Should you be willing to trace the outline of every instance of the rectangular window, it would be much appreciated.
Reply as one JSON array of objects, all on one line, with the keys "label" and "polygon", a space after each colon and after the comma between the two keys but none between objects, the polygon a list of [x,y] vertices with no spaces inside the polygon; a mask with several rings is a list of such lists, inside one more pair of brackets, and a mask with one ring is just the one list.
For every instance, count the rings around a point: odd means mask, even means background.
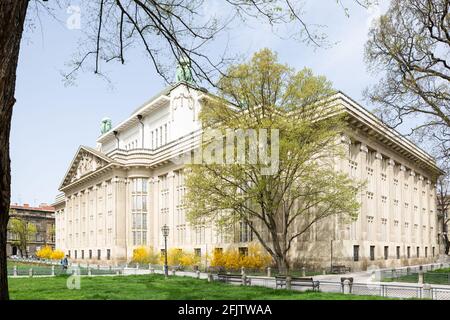
[{"label": "rectangular window", "polygon": [[373,260],[371,261],[375,260],[375,246],[370,246],[370,260]]},{"label": "rectangular window", "polygon": [[75,257],[73,258],[77,259],[77,250],[74,251]]},{"label": "rectangular window", "polygon": [[153,151],[154,147],[154,131],[152,131],[151,134],[151,148]]},{"label": "rectangular window", "polygon": [[250,223],[242,222],[241,220],[240,224],[239,241],[240,242],[251,242],[253,239],[253,233],[250,226]]},{"label": "rectangular window", "polygon": [[89,250],[89,259],[92,259],[92,250]]},{"label": "rectangular window", "polygon": [[397,246],[396,249],[396,255],[397,259],[400,259],[401,255],[400,254],[400,246]]},{"label": "rectangular window", "polygon": [[239,247],[239,255],[242,256],[247,256],[248,254],[248,248],[246,247]]},{"label": "rectangular window", "polygon": [[201,248],[195,248],[194,251],[196,257],[201,257]]},{"label": "rectangular window", "polygon": [[428,247],[425,247],[425,258],[427,258],[428,254]]},{"label": "rectangular window", "polygon": [[389,256],[389,248],[388,246],[384,246],[384,259],[387,260],[388,260]]},{"label": "rectangular window", "polygon": [[411,249],[409,245],[407,248],[407,258],[409,259],[411,256],[411,250],[409,249]]},{"label": "rectangular window", "polygon": [[419,258],[420,254],[420,247],[417,247],[416,250],[416,257]]},{"label": "rectangular window", "polygon": [[355,261],[359,261],[359,245],[354,245],[353,248],[353,260]]},{"label": "rectangular window", "polygon": [[102,250],[98,249],[97,254],[97,259],[100,260],[101,260],[101,251]]},{"label": "rectangular window", "polygon": [[132,227],[133,245],[144,245],[147,241],[146,237],[147,233],[147,210],[148,206],[147,203],[148,199],[147,188],[148,178],[133,178],[132,181],[132,195],[131,193],[132,201],[131,215],[132,221]]},{"label": "rectangular window", "polygon": [[81,259],[84,259],[84,250],[81,250]]},{"label": "rectangular window", "polygon": [[109,249],[107,249],[107,260],[110,260],[111,256],[111,250]]},{"label": "rectangular window", "polygon": [[432,247],[432,255],[434,258],[435,254],[435,247]]},{"label": "rectangular window", "polygon": [[216,255],[221,254],[223,253],[223,248],[215,248],[214,250],[214,254],[218,254]]},{"label": "rectangular window", "polygon": [[164,139],[164,143],[167,144],[168,136],[167,124],[165,124],[164,127],[164,135],[165,133]]}]

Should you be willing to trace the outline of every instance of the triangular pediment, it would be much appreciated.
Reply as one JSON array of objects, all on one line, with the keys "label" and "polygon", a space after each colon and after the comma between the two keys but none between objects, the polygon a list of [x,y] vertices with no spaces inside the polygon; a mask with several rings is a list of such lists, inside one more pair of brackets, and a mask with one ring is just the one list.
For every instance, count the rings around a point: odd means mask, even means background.
[{"label": "triangular pediment", "polygon": [[113,160],[102,153],[94,149],[84,146],[80,146],[74,157],[64,178],[59,188],[60,189],[76,181],[81,179],[86,176],[114,162]]}]

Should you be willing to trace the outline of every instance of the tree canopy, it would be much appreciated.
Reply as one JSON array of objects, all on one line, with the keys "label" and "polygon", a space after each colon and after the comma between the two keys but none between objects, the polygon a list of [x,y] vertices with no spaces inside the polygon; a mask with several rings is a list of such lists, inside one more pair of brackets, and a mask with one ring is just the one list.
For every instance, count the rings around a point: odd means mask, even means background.
[{"label": "tree canopy", "polygon": [[[215,159],[225,156],[224,160],[216,162],[206,161],[189,165],[186,179],[188,218],[194,224],[210,222],[224,230],[229,226],[241,222],[247,224],[259,241],[275,260],[279,269],[286,272],[290,267],[289,254],[294,240],[306,232],[315,224],[337,215],[350,221],[356,217],[360,208],[356,197],[362,184],[351,179],[344,173],[337,170],[337,160],[344,156],[340,136],[346,129],[345,122],[339,112],[327,104],[327,98],[334,92],[330,82],[323,77],[314,75],[310,69],[304,69],[297,72],[288,66],[279,63],[275,54],[267,48],[254,55],[250,62],[230,67],[227,74],[219,83],[219,95],[205,101],[200,115],[204,132],[213,129],[221,132],[223,136],[212,140],[208,134],[202,141],[203,156],[214,148]],[[224,153],[218,146],[221,140],[225,141]],[[245,144],[245,152],[239,149],[239,143]],[[250,161],[256,153],[259,157],[258,161]],[[264,130],[271,132],[270,136],[263,134]]]},{"label": "tree canopy", "polygon": [[366,47],[366,60],[370,69],[375,72],[383,75],[378,84],[368,90],[367,95],[376,105],[383,120],[394,128],[406,122],[414,124],[409,134],[420,142],[426,142],[431,143],[428,150],[434,150],[441,160],[447,162],[450,155],[450,65],[448,58],[450,51],[450,20],[449,16],[450,2],[446,0],[392,0],[388,11],[378,19],[376,23],[370,31]]}]

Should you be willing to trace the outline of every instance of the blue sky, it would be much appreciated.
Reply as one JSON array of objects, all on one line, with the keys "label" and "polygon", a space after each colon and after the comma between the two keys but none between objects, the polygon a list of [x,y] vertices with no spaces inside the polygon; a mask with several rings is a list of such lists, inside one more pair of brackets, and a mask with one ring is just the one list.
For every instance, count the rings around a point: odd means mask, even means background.
[{"label": "blue sky", "polygon": [[[48,16],[40,15],[40,21],[35,21],[35,30],[27,30],[22,41],[17,77],[16,94],[17,103],[14,108],[11,138],[12,182],[12,202],[25,203],[36,205],[42,202],[53,203],[58,187],[79,145],[95,146],[95,141],[100,132],[100,120],[108,115],[116,125],[140,105],[164,87],[164,82],[156,73],[149,61],[141,51],[135,50],[129,54],[126,65],[114,64],[105,66],[112,86],[88,71],[80,74],[74,86],[65,86],[60,72],[65,69],[77,47],[82,31],[68,29],[65,25]],[[235,28],[226,35],[230,52],[250,57],[256,51],[267,46],[278,53],[280,61],[296,68],[311,67],[315,73],[327,76],[333,83],[335,88],[343,91],[359,102],[363,102],[362,90],[377,79],[367,73],[363,58],[363,49],[370,21],[387,8],[387,1],[381,1],[380,7],[367,10],[355,5],[349,0],[343,2],[349,6],[350,18],[346,16],[335,0],[308,1],[305,9],[307,22],[327,24],[326,31],[331,40],[339,42],[330,48],[315,48],[290,40],[283,40],[271,34],[269,26],[258,24]],[[69,16],[64,7],[56,13],[64,20]],[[224,44],[224,36],[217,41],[217,48]],[[81,11],[81,28],[85,25]]]}]

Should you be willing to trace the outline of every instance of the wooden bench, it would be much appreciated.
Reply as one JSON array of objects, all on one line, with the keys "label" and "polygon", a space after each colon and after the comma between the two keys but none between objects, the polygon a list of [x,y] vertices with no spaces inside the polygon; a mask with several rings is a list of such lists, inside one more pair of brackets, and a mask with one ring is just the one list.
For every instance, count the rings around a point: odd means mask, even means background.
[{"label": "wooden bench", "polygon": [[[291,277],[291,288],[298,287],[310,287],[315,291],[320,289],[320,285],[319,281],[312,280],[314,279],[310,277]],[[286,287],[286,276],[275,276],[276,286],[276,288],[280,287],[281,288]]]},{"label": "wooden bench", "polygon": [[175,271],[183,271],[184,269],[185,268],[181,265],[175,265],[177,266],[172,266],[170,270]]},{"label": "wooden bench", "polygon": [[[224,282],[227,283],[238,283],[242,284],[242,275],[238,274],[229,274],[219,273],[218,276],[218,281]],[[251,279],[246,277],[245,281],[245,285],[251,285]]]},{"label": "wooden bench", "polygon": [[333,265],[331,269],[331,273],[335,274],[339,274],[346,273],[351,271],[350,267],[346,267],[345,265]]}]

